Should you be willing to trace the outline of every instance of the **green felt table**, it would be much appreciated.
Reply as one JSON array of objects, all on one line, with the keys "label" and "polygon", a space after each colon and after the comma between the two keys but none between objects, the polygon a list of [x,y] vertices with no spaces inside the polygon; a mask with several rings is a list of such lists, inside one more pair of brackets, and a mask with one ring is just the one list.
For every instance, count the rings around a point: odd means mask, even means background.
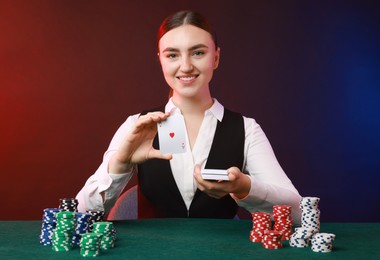
[{"label": "green felt table", "polygon": [[[286,240],[283,244],[284,248],[276,250],[263,249],[260,243],[253,243],[249,241],[249,233],[252,227],[252,222],[248,220],[190,219],[148,219],[142,220],[114,221],[117,232],[116,247],[103,253],[98,259],[230,259],[339,259],[343,260],[352,259],[380,259],[380,223],[322,223],[321,232],[327,232],[337,234],[333,246],[333,253],[313,253],[310,248],[291,248]],[[79,248],[75,248],[68,252],[54,252],[51,247],[39,244],[39,237],[41,225],[41,221],[0,221],[0,259],[81,259],[86,259],[79,254]]]}]

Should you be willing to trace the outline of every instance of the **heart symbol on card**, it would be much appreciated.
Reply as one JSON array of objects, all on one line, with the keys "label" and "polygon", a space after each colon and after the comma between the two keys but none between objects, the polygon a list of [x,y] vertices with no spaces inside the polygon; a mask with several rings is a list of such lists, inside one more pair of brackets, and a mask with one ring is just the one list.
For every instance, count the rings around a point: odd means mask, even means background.
[{"label": "heart symbol on card", "polygon": [[173,138],[175,134],[174,132],[170,132],[169,135],[172,139]]}]

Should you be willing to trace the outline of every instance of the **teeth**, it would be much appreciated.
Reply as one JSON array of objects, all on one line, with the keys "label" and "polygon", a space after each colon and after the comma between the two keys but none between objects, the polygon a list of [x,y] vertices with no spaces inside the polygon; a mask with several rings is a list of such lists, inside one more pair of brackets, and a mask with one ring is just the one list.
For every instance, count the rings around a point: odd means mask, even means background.
[{"label": "teeth", "polygon": [[191,77],[180,77],[181,80],[185,81],[189,81],[194,79],[196,77],[193,76]]}]

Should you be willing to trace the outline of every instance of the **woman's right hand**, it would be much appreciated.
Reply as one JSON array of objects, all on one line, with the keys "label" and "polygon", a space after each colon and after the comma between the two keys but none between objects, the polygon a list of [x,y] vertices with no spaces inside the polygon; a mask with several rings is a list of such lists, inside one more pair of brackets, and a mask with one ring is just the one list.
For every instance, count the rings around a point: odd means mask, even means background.
[{"label": "woman's right hand", "polygon": [[172,157],[171,153],[162,155],[159,150],[153,148],[152,144],[157,132],[157,123],[166,120],[170,116],[169,112],[165,113],[161,112],[152,112],[144,115],[140,116],[136,123],[128,133],[120,146],[118,151],[111,158],[108,165],[108,171],[111,173],[122,173],[129,172],[132,168],[134,164],[138,164],[152,158],[156,158],[170,160]]}]

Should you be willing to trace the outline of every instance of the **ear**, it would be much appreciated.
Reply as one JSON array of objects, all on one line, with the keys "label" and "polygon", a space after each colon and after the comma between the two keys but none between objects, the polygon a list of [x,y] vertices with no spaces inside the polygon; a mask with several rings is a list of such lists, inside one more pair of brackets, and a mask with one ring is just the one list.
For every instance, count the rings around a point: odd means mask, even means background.
[{"label": "ear", "polygon": [[161,63],[160,54],[161,53],[157,52],[157,57],[156,57],[158,62],[160,63],[161,66]]},{"label": "ear", "polygon": [[218,65],[219,65],[220,55],[220,48],[218,47],[215,53],[214,68],[214,70],[217,69]]}]

